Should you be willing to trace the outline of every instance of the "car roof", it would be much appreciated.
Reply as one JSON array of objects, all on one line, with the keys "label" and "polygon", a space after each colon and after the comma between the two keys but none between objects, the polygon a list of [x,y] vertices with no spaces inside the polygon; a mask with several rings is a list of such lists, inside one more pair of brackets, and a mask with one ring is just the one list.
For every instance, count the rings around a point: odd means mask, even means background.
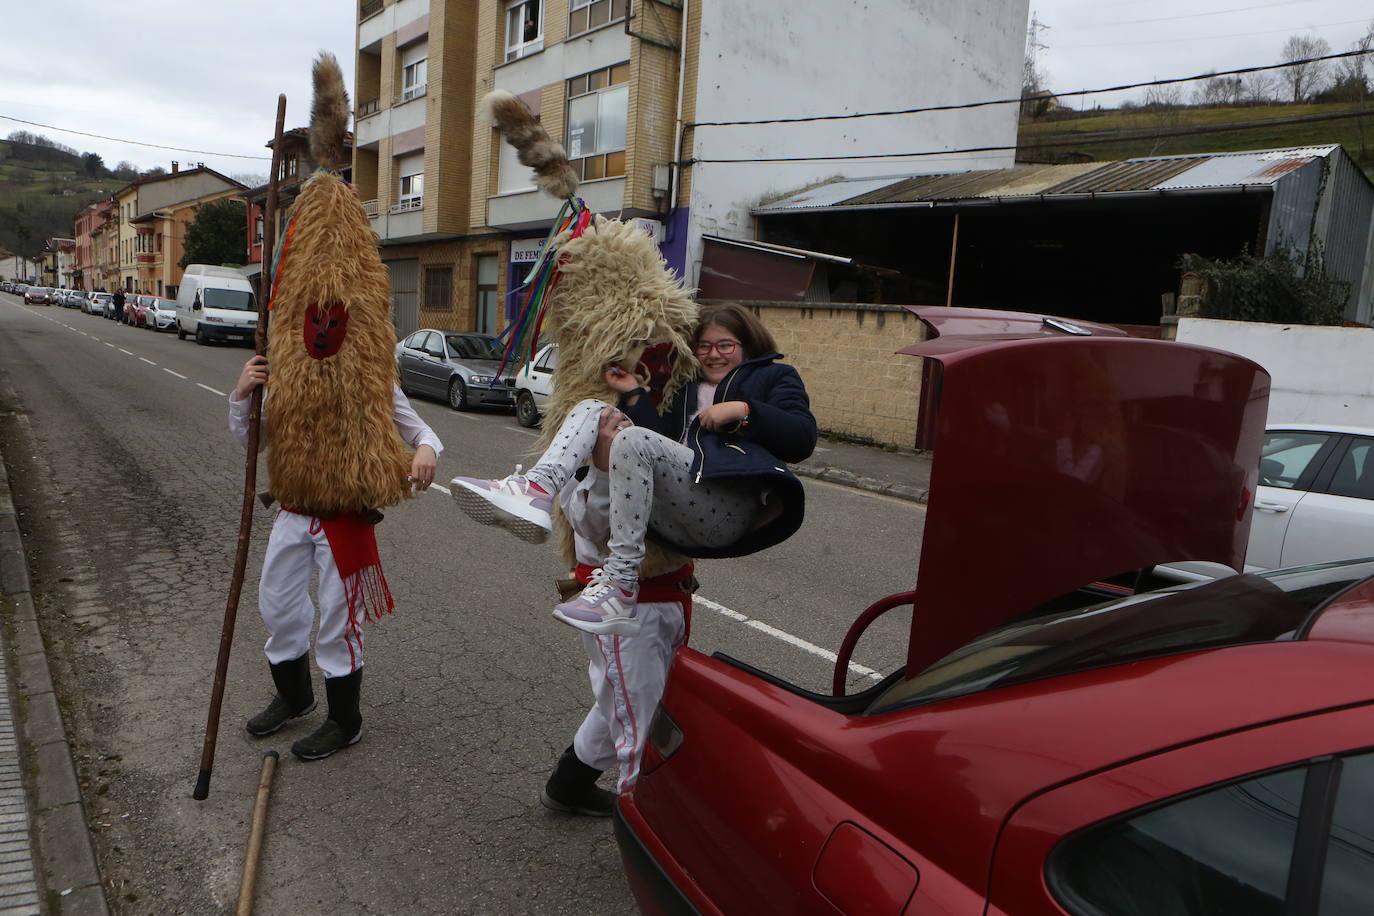
[{"label": "car roof", "polygon": [[917,673],[969,639],[1095,580],[1172,561],[1205,560],[1242,569],[1269,390],[1269,375],[1257,363],[1235,354],[1183,343],[1131,338],[1114,328],[1099,333],[1088,323],[1036,315],[963,309],[912,307],[932,337],[898,352],[926,358],[920,405],[922,435],[934,450],[906,670]]},{"label": "car roof", "polygon": [[1294,431],[1301,432],[1321,432],[1369,436],[1374,436],[1374,427],[1352,426],[1328,424],[1298,423],[1271,423],[1266,426],[1266,432]]}]

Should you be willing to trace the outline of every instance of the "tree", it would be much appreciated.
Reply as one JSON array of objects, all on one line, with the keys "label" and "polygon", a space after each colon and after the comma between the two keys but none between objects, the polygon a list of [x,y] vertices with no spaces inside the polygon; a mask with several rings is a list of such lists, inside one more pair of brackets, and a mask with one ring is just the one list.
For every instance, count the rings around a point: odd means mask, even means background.
[{"label": "tree", "polygon": [[82,154],[82,159],[83,171],[89,176],[93,178],[100,178],[105,177],[107,171],[104,165],[103,158],[97,153],[89,152]]},{"label": "tree", "polygon": [[122,161],[112,170],[115,177],[125,181],[132,181],[137,178],[139,174],[137,167],[128,161]]},{"label": "tree", "polygon": [[268,177],[266,173],[235,173],[228,176],[233,180],[243,185],[247,188],[255,188],[268,184]]},{"label": "tree", "polygon": [[1263,104],[1271,102],[1276,99],[1280,84],[1278,78],[1268,71],[1258,71],[1244,76],[1242,95],[1243,100],[1252,104]]},{"label": "tree", "polygon": [[[1281,78],[1290,91],[1293,103],[1301,102],[1321,88],[1326,75],[1328,61],[1316,61],[1284,68],[1280,72]],[[1332,52],[1327,40],[1311,36],[1292,35],[1288,38],[1283,47],[1280,58],[1284,62],[1303,60],[1328,55]]]},{"label": "tree", "polygon": [[247,243],[247,231],[244,201],[224,198],[198,206],[194,220],[186,229],[183,255],[179,263],[183,268],[192,263],[211,264],[242,264],[246,257]]},{"label": "tree", "polygon": [[145,170],[141,173],[141,177],[150,177],[166,175],[168,170],[160,166],[154,166]]},{"label": "tree", "polygon": [[1194,88],[1193,104],[1200,106],[1234,105],[1240,102],[1244,95],[1242,81],[1239,76],[1212,76]]}]

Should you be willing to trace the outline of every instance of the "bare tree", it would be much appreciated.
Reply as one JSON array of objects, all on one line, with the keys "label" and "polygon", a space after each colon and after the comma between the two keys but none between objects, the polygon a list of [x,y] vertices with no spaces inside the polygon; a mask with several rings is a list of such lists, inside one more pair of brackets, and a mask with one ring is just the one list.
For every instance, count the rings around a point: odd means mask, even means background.
[{"label": "bare tree", "polygon": [[1243,83],[1239,76],[1213,76],[1194,87],[1193,105],[1204,106],[1233,105],[1239,103],[1244,95]]},{"label": "bare tree", "polygon": [[1337,74],[1337,84],[1361,90],[1363,94],[1358,95],[1356,99],[1361,99],[1370,91],[1371,72],[1374,72],[1374,63],[1371,62],[1369,52],[1374,49],[1374,18],[1368,25],[1365,34],[1352,43],[1350,50],[1363,53],[1341,59],[1338,63]]},{"label": "bare tree", "polygon": [[[1293,102],[1301,102],[1321,88],[1328,68],[1326,61],[1316,61],[1284,68],[1280,72],[1281,78],[1290,91]],[[1284,63],[1329,55],[1332,49],[1326,40],[1312,36],[1293,35],[1288,38],[1282,49],[1281,59]]]},{"label": "bare tree", "polygon": [[[1162,131],[1173,131],[1180,128],[1183,121],[1184,91],[1180,85],[1176,84],[1149,87],[1145,94],[1143,107],[1150,125]],[[1167,138],[1157,138],[1150,151],[1151,155],[1161,152],[1162,146],[1167,142]]]},{"label": "bare tree", "polygon": [[1280,86],[1280,80],[1270,71],[1258,71],[1247,75],[1243,78],[1242,87],[1242,100],[1254,104],[1261,104],[1271,102],[1276,99]]}]

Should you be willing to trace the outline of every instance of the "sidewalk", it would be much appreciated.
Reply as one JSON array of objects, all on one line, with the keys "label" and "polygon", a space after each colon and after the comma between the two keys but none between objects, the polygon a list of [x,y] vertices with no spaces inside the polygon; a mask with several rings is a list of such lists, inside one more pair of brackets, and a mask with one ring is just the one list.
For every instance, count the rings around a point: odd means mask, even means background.
[{"label": "sidewalk", "polygon": [[813,478],[921,503],[925,503],[930,484],[931,456],[911,450],[892,451],[849,443],[822,439],[812,457],[792,467],[799,476]]},{"label": "sidewalk", "polygon": [[27,559],[20,535],[10,484],[4,464],[0,461],[0,648],[0,800],[0,914],[108,914],[75,773],[30,590]]}]

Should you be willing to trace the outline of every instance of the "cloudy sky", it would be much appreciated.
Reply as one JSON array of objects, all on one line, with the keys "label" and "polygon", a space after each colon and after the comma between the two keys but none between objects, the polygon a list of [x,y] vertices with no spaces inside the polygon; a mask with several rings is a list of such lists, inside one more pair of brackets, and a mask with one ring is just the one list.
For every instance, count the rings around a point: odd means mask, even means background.
[{"label": "cloudy sky", "polygon": [[[46,126],[0,119],[0,137],[18,129],[41,133],[77,150],[98,152],[110,167],[126,160],[140,168],[201,161],[226,174],[265,174],[278,92],[288,96],[287,128],[308,122],[310,61],[321,48],[336,53],[352,86],[356,2],[352,0],[125,0],[120,4],[87,0],[6,0],[0,39],[0,115]],[[1052,89],[1060,92],[1277,62],[1285,39],[1296,32],[1326,39],[1334,51],[1347,50],[1374,17],[1374,6],[1349,0],[1071,0],[1032,0],[1031,9],[1042,24],[1040,64]],[[108,140],[59,131],[55,127],[117,139]],[[115,141],[119,139],[178,149],[157,149]],[[1118,104],[1119,97],[1099,97],[1102,104]]]}]

